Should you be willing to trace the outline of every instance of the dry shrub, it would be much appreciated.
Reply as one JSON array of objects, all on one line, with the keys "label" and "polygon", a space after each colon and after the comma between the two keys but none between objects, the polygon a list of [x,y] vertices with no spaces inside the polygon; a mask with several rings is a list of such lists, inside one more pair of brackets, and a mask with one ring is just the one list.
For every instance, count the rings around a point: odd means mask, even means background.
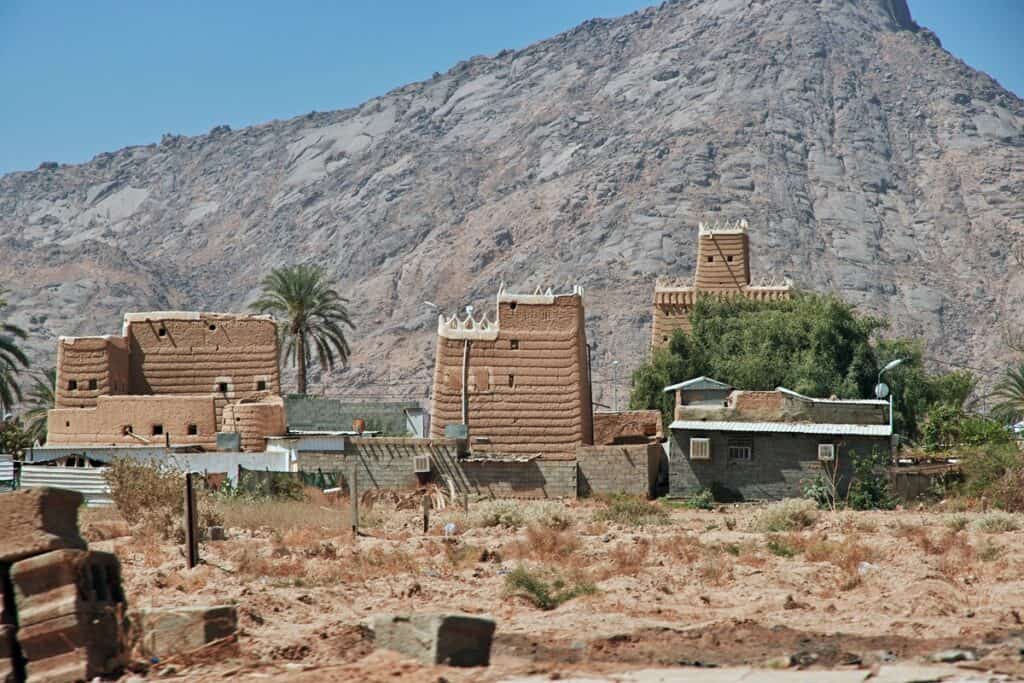
[{"label": "dry shrub", "polygon": [[859,585],[861,578],[861,563],[868,563],[875,559],[876,555],[875,551],[850,536],[841,541],[833,541],[823,537],[818,538],[808,539],[803,548],[804,555],[807,560],[813,562],[829,562],[840,570],[844,579],[840,586],[843,591]]},{"label": "dry shrub", "polygon": [[766,506],[753,518],[752,527],[754,531],[765,532],[785,532],[806,529],[814,526],[818,518],[818,511],[813,501],[806,499],[786,499]]},{"label": "dry shrub", "polygon": [[931,534],[925,526],[902,524],[897,526],[894,532],[896,536],[912,542],[925,553],[931,555],[942,555],[962,540],[961,534],[954,530],[950,530],[936,536]]},{"label": "dry shrub", "polygon": [[969,523],[969,519],[966,515],[960,514],[955,514],[945,520],[944,523],[947,528],[954,532],[962,531],[966,529]]},{"label": "dry shrub", "polygon": [[984,540],[976,547],[976,557],[983,562],[992,562],[1000,559],[1004,556],[1005,548],[988,540]]},{"label": "dry shrub", "polygon": [[303,501],[272,499],[223,498],[215,500],[216,509],[223,519],[223,524],[228,527],[253,530],[270,529],[284,533],[297,529],[305,529],[322,534],[320,538],[340,535],[351,528],[350,515],[345,505],[331,507]]},{"label": "dry shrub", "polygon": [[655,542],[655,549],[658,554],[686,564],[691,564],[704,555],[706,549],[698,537],[689,533],[682,533],[659,537]]},{"label": "dry shrub", "polygon": [[104,506],[100,507],[83,507],[79,513],[79,526],[82,537],[91,542],[115,539],[131,535],[131,531],[128,524],[115,507],[111,506]]},{"label": "dry shrub", "polygon": [[576,535],[570,532],[542,525],[536,522],[529,525],[526,530],[524,539],[511,544],[508,549],[510,555],[521,558],[530,558],[547,561],[554,560],[565,561],[572,557],[579,549],[580,543]]},{"label": "dry shrub", "polygon": [[732,563],[729,557],[719,552],[708,552],[697,567],[697,573],[703,583],[719,586],[725,585],[733,580],[733,574]]},{"label": "dry shrub", "polygon": [[611,565],[609,576],[622,575],[635,576],[642,571],[650,551],[651,543],[645,539],[639,539],[631,544],[621,544],[613,548],[609,554]]},{"label": "dry shrub", "polygon": [[999,511],[993,511],[983,515],[974,521],[973,528],[984,533],[1001,533],[1014,531],[1020,528],[1020,522],[1018,516],[1010,513]]},{"label": "dry shrub", "polygon": [[[184,513],[184,473],[174,468],[172,464],[136,461],[128,458],[116,458],[107,469],[104,475],[110,490],[111,497],[119,513],[129,522],[132,529],[148,534],[157,534],[162,538],[183,541],[184,537],[183,519]],[[222,519],[213,504],[211,495],[201,485],[196,487],[196,502],[200,528],[222,524]]]},{"label": "dry shrub", "polygon": [[975,556],[975,550],[969,543],[965,533],[950,533],[947,537],[946,544],[938,560],[936,567],[941,575],[951,582],[955,583],[959,580],[973,573],[973,567]]},{"label": "dry shrub", "polygon": [[666,509],[641,497],[619,494],[610,497],[604,509],[599,510],[595,516],[595,520],[631,526],[637,526],[668,523],[668,513]]}]

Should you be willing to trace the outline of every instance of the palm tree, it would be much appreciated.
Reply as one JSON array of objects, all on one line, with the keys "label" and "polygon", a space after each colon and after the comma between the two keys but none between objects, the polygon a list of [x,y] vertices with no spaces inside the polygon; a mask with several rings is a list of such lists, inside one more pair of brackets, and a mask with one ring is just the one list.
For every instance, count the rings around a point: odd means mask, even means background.
[{"label": "palm tree", "polygon": [[[14,375],[18,372],[19,366],[26,369],[29,365],[29,360],[19,346],[19,340],[25,339],[28,335],[19,327],[0,320],[0,421],[2,421],[9,407],[21,399],[21,391]],[[0,311],[6,306],[5,291],[0,287]]]},{"label": "palm tree", "polygon": [[1024,362],[1018,368],[1009,368],[994,389],[993,396],[1000,399],[1000,403],[996,406],[995,411],[999,417],[1011,423],[1024,420]]},{"label": "palm tree", "polygon": [[354,329],[345,306],[347,302],[331,285],[324,270],[314,265],[298,265],[275,269],[263,280],[261,297],[250,306],[258,312],[273,314],[282,320],[279,328],[285,357],[297,366],[298,393],[305,394],[307,386],[306,368],[314,349],[322,371],[333,368],[336,362],[347,364],[350,352],[342,326]]},{"label": "palm tree", "polygon": [[25,412],[22,418],[26,426],[26,431],[33,442],[45,443],[47,436],[47,412],[55,407],[56,368],[52,368],[47,371],[38,375],[32,388],[29,392],[28,397],[31,408]]}]

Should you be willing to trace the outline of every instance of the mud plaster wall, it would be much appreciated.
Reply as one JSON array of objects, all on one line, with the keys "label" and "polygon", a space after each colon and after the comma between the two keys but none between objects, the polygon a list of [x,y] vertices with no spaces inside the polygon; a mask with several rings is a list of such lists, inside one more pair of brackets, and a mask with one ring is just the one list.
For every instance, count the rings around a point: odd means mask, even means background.
[{"label": "mud plaster wall", "polygon": [[[131,361],[131,393],[170,395],[214,393],[219,426],[224,406],[231,400],[280,394],[280,379],[278,369],[276,329],[273,321],[245,316],[228,316],[206,315],[197,320],[185,319],[172,319],[133,321],[128,324],[128,337]],[[265,390],[258,389],[260,381],[265,383]],[[219,390],[222,383],[226,385],[226,391]]]},{"label": "mud plaster wall", "polygon": [[653,497],[659,469],[664,458],[664,451],[660,443],[612,446],[581,446],[576,449],[578,472],[578,496],[606,495],[622,493],[632,495]]},{"label": "mud plaster wall", "polygon": [[[590,385],[582,298],[577,295],[556,296],[553,304],[500,302],[498,314],[500,327],[496,340],[471,340],[469,355],[469,424],[471,436],[489,438],[488,451],[509,454],[539,454],[546,459],[573,458],[576,445],[592,443],[593,431]],[[445,425],[462,423],[461,406],[462,368],[464,341],[440,336],[438,342],[433,388],[431,437],[443,437]]]},{"label": "mud plaster wall", "polygon": [[[149,443],[164,445],[169,435],[172,445],[198,445],[210,449],[216,448],[216,427],[214,402],[212,396],[172,397],[118,395],[97,397],[95,408],[62,408],[51,410],[48,415],[48,445],[105,445],[112,444],[137,446]],[[125,434],[125,428],[130,425],[137,438]],[[189,425],[195,425],[197,434],[189,434]],[[163,434],[153,435],[154,429],[158,424]]]},{"label": "mud plaster wall", "polygon": [[85,338],[63,338],[58,341],[57,370],[55,392],[55,408],[94,407],[98,396],[129,393],[128,351],[126,342],[121,337],[89,337]]},{"label": "mud plaster wall", "polygon": [[594,421],[594,445],[609,445],[619,443],[645,443],[652,438],[660,438],[662,433],[661,424],[661,413],[657,410],[638,410],[634,411],[604,412],[595,412],[593,417]]},{"label": "mud plaster wall", "polygon": [[698,236],[698,250],[694,282],[697,289],[706,291],[739,289],[750,284],[750,277],[748,251],[748,236],[746,232],[726,234],[703,234]]},{"label": "mud plaster wall", "polygon": [[[524,463],[474,462],[459,459],[459,442],[453,439],[377,438],[357,438],[350,438],[346,452],[299,452],[297,456],[298,469],[304,471],[341,472],[346,478],[353,463],[358,465],[358,485],[361,490],[372,488],[410,488],[426,481],[434,481],[448,486],[449,481],[456,491],[499,498],[550,498],[574,497],[576,493],[576,461],[550,461],[536,460]],[[429,455],[431,459],[431,474],[418,476],[413,470],[413,458],[417,455]]]},{"label": "mud plaster wall", "polygon": [[681,420],[713,420],[787,422],[805,422],[839,424],[886,424],[888,420],[888,406],[879,404],[850,403],[804,400],[775,391],[734,391],[729,394],[727,405],[719,406],[708,406],[684,405],[676,407],[675,418]]},{"label": "mud plaster wall", "polygon": [[221,431],[241,433],[241,444],[244,451],[265,451],[268,435],[283,435],[286,431],[284,403],[280,397],[271,397],[255,402],[243,401],[229,404],[224,408]]}]

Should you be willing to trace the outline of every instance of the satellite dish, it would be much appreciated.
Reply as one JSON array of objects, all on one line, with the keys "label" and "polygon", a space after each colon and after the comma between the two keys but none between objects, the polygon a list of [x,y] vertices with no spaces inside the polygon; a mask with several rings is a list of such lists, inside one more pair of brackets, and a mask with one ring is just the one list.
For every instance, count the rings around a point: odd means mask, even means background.
[{"label": "satellite dish", "polygon": [[876,397],[879,399],[884,399],[889,395],[890,391],[889,387],[884,383],[880,383],[876,385],[874,392]]}]

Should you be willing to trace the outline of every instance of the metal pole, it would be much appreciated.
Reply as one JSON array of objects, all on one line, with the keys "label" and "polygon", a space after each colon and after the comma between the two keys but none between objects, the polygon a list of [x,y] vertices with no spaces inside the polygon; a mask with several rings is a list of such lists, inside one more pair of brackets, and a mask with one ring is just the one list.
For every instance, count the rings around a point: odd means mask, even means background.
[{"label": "metal pole", "polygon": [[426,534],[429,528],[429,518],[431,503],[429,495],[422,495],[421,503],[423,518],[423,533]]},{"label": "metal pole", "polygon": [[185,535],[187,568],[192,569],[200,562],[198,547],[197,522],[194,485],[191,472],[186,472],[185,477]]},{"label": "metal pole", "polygon": [[468,367],[470,343],[467,338],[464,343],[464,349],[462,365],[462,393],[461,400],[462,406],[462,423],[468,427],[469,406],[468,399]]},{"label": "metal pole", "polygon": [[358,512],[358,463],[354,462],[351,468],[349,486],[351,510],[351,526],[354,535],[358,533],[359,517]]}]

